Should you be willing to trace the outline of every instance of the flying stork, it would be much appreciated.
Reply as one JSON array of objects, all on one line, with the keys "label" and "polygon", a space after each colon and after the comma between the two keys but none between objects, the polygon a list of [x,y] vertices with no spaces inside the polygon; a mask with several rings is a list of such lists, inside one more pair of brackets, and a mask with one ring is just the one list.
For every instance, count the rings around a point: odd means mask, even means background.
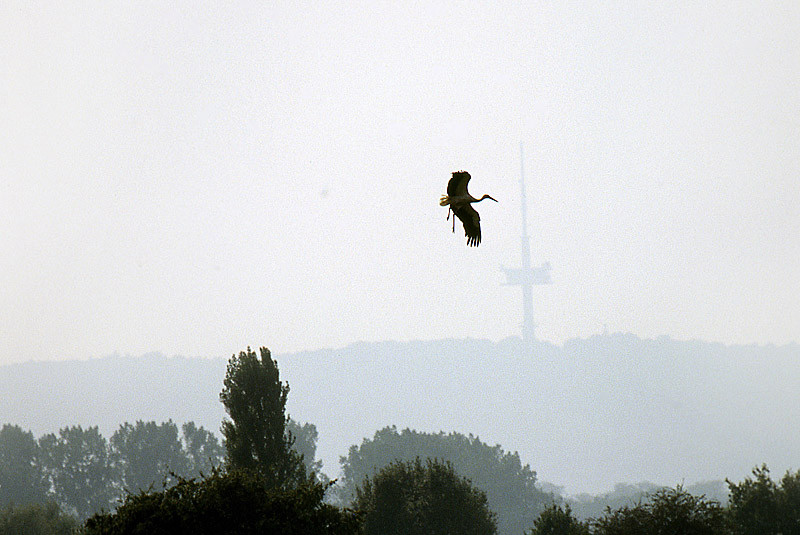
[{"label": "flying stork", "polygon": [[463,224],[468,246],[478,246],[481,240],[480,217],[476,210],[470,205],[488,198],[496,202],[499,202],[487,194],[479,199],[472,197],[467,190],[467,186],[471,177],[469,173],[465,171],[452,172],[452,178],[448,181],[447,194],[440,197],[440,206],[449,206],[447,219],[450,219],[450,210],[454,213],[453,222],[453,233],[455,229],[455,217],[459,218]]}]

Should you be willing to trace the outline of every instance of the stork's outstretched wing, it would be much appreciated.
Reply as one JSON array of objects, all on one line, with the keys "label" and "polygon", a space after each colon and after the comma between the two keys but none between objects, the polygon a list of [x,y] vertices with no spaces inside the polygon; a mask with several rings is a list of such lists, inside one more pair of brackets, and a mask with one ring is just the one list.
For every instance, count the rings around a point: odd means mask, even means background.
[{"label": "stork's outstretched wing", "polygon": [[478,246],[481,240],[480,217],[477,211],[469,204],[464,204],[457,208],[453,206],[453,213],[462,221],[467,239],[468,246]]},{"label": "stork's outstretched wing", "polygon": [[452,178],[449,180],[447,188],[447,195],[450,197],[463,197],[468,195],[467,185],[471,177],[469,173],[465,171],[452,172]]}]

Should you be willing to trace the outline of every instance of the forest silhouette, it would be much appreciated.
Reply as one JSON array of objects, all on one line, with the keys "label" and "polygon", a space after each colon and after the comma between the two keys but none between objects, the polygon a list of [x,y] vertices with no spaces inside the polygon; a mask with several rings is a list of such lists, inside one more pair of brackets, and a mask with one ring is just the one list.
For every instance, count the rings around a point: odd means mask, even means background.
[{"label": "forest silhouette", "polygon": [[290,384],[281,380],[277,362],[266,347],[257,354],[249,348],[230,359],[219,398],[229,416],[222,424],[223,439],[191,421],[179,427],[171,421],[123,423],[107,441],[96,427],[69,426],[37,438],[16,424],[5,424],[0,430],[0,534],[31,528],[40,532],[129,533],[142,528],[151,533],[499,533],[503,535],[528,531],[532,533],[793,533],[800,510],[800,472],[787,474],[775,482],[764,465],[740,482],[727,481],[730,498],[726,503],[683,487],[636,489],[613,507],[609,499],[602,514],[585,515],[590,500],[568,500],[542,487],[533,469],[520,461],[519,455],[459,433],[429,433],[386,426],[342,456],[342,478],[334,482],[320,471],[321,465],[315,457],[317,434],[314,424],[295,422],[285,413]]}]

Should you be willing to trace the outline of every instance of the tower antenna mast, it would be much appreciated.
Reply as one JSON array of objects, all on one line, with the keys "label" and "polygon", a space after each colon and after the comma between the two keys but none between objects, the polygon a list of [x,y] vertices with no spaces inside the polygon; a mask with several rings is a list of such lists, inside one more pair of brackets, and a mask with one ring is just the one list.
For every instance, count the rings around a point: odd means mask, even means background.
[{"label": "tower antenna mast", "polygon": [[501,266],[501,270],[506,274],[507,280],[505,285],[516,285],[522,287],[523,309],[522,338],[526,351],[532,350],[535,337],[535,324],[533,318],[533,302],[532,291],[534,285],[551,284],[550,273],[551,265],[547,262],[533,269],[530,263],[530,240],[527,229],[527,210],[526,191],[524,179],[524,153],[523,144],[520,142],[520,155],[521,219],[522,226],[521,239],[521,268],[517,269]]}]

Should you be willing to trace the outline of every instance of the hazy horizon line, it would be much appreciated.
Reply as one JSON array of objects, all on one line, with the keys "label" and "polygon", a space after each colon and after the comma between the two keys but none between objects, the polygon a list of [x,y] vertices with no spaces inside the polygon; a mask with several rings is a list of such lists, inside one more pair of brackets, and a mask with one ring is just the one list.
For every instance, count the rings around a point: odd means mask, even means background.
[{"label": "hazy horizon line", "polygon": [[[540,346],[548,346],[563,349],[570,343],[598,338],[632,337],[642,341],[669,341],[683,343],[697,343],[720,346],[727,348],[781,348],[799,346],[800,341],[793,340],[782,344],[771,342],[732,343],[698,338],[680,339],[666,333],[655,337],[645,337],[629,331],[610,332],[596,333],[586,336],[578,336],[565,339],[560,343],[547,340],[535,340],[534,343]],[[363,345],[432,343],[463,340],[497,345],[513,341],[521,343],[523,339],[518,335],[513,335],[495,341],[487,338],[465,337],[449,337],[433,339],[415,339],[401,340],[395,339],[373,340],[359,340],[338,346],[327,346],[283,352],[276,352],[267,345],[252,345],[241,348],[230,355],[236,354],[248,347],[254,350],[262,347],[269,347],[273,356],[289,356],[307,353],[342,350]],[[84,362],[93,360],[158,357],[169,359],[205,360],[228,359],[229,355],[190,355],[175,353],[169,354],[157,348],[139,353],[114,351],[103,355],[94,355],[86,357],[68,356],[13,361],[0,364],[0,368],[29,364],[63,362]]]}]

